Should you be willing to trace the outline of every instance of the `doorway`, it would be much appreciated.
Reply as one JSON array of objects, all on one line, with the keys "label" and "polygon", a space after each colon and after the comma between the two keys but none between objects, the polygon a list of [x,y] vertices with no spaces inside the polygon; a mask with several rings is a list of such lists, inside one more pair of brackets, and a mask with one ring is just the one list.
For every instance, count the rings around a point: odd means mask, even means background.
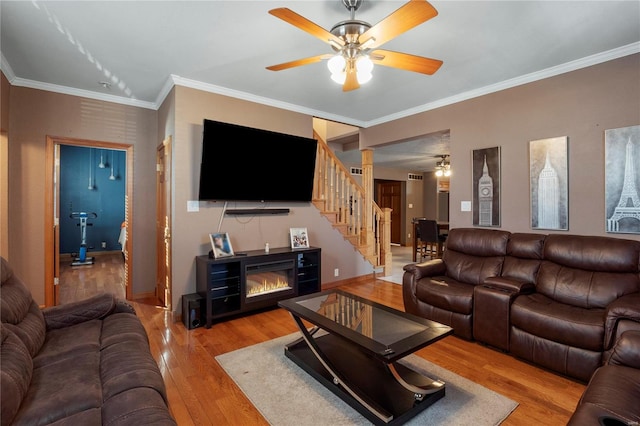
[{"label": "doorway", "polygon": [[404,215],[402,207],[403,203],[402,201],[404,192],[403,189],[403,182],[399,181],[381,180],[375,180],[375,200],[380,208],[388,208],[392,209],[391,214],[391,243],[393,244],[402,245],[402,219]]},{"label": "doorway", "polygon": [[[78,215],[69,214],[69,208],[75,214],[74,207],[61,195],[61,148],[85,148],[89,154],[89,160],[84,168],[85,172],[83,185],[88,192],[95,189],[97,171],[104,167],[107,181],[124,180],[124,196],[121,201],[124,208],[124,220],[111,232],[118,236],[100,238],[98,245],[100,251],[118,246],[116,252],[123,260],[124,264],[122,273],[125,299],[132,299],[131,279],[132,275],[132,251],[133,243],[131,229],[133,185],[133,145],[126,144],[66,138],[47,137],[46,145],[45,182],[45,217],[45,304],[49,306],[61,304],[60,292],[61,258],[66,262],[69,255],[75,259],[79,252],[61,255],[61,216],[73,216],[73,220],[77,220]],[[84,263],[77,268],[89,268],[91,263],[83,256]],[[122,165],[123,169],[116,169],[116,164]],[[116,151],[121,158],[116,160]],[[70,251],[66,247],[63,251]],[[120,222],[121,216],[116,221]],[[64,199],[65,205],[61,205]]]}]

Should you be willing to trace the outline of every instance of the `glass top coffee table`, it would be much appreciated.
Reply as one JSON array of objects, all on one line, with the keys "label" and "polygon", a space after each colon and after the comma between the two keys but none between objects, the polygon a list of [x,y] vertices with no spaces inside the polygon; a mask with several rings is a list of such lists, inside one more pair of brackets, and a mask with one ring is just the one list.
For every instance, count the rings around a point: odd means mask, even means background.
[{"label": "glass top coffee table", "polygon": [[[408,314],[340,290],[328,290],[322,292],[281,301],[277,304],[290,312],[302,334],[301,338],[285,346],[285,355],[373,423],[383,425],[403,423],[428,407],[445,395],[445,383],[422,375],[396,361],[453,333],[452,328],[439,323]],[[309,329],[304,322],[312,324]]]}]

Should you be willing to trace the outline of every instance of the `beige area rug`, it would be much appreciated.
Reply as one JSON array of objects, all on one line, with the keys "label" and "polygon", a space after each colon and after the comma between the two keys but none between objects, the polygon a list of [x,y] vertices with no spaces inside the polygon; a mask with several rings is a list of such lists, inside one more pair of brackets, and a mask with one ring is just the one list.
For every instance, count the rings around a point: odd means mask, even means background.
[{"label": "beige area rug", "polygon": [[[283,347],[299,337],[299,332],[218,356],[215,358],[270,424],[275,426],[306,425],[312,426],[331,425],[367,425],[371,423],[285,356]],[[435,379],[441,379],[447,384],[446,395],[409,421],[406,425],[471,425],[478,426],[499,424],[518,406],[516,402],[414,355],[404,358],[402,362],[417,371]]]}]

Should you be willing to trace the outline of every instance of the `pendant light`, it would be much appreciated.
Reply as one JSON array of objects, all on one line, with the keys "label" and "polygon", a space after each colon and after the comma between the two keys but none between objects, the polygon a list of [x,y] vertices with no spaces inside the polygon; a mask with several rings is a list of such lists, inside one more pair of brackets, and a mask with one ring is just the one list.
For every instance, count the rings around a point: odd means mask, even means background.
[{"label": "pendant light", "polygon": [[109,177],[109,180],[116,180],[116,178],[114,175],[114,153],[112,150],[111,163],[111,173]]},{"label": "pendant light", "polygon": [[103,160],[103,152],[105,151],[101,150],[101,155],[100,153],[101,157],[100,162],[98,166],[99,168],[103,169],[107,166],[106,165]]},{"label": "pendant light", "polygon": [[89,177],[88,188],[89,190],[93,190],[94,188],[92,174],[93,153],[93,149],[91,148],[90,147],[89,156]]}]

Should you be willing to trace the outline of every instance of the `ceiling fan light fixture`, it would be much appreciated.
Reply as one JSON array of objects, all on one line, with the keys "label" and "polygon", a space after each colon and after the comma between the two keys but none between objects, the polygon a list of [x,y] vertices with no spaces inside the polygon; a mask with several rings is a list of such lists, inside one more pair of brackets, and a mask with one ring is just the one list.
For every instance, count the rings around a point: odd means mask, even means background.
[{"label": "ceiling fan light fixture", "polygon": [[446,158],[449,155],[442,155],[441,157],[442,159],[436,163],[436,168],[435,175],[438,177],[447,177],[451,176],[451,166],[450,161],[447,161]]},{"label": "ceiling fan light fixture", "polygon": [[346,61],[341,54],[337,54],[332,57],[327,63],[328,68],[332,74],[332,79],[335,74],[345,73],[344,72]]}]

